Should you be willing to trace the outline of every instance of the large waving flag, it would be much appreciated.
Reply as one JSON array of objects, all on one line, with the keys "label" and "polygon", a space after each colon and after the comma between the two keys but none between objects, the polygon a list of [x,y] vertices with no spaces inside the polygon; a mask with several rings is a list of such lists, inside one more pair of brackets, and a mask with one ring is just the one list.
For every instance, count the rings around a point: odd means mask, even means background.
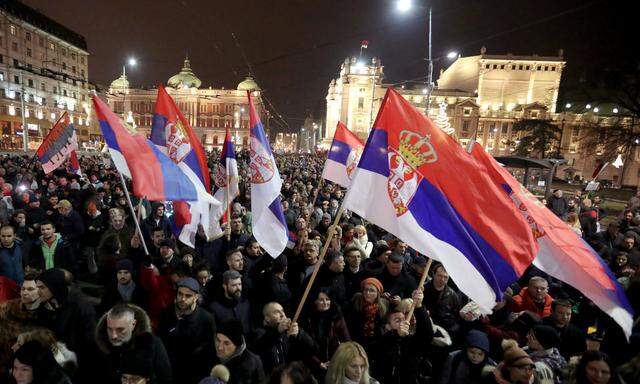
[{"label": "large waving flag", "polygon": [[479,145],[474,143],[472,150],[472,156],[485,165],[495,183],[499,185],[510,198],[530,225],[539,246],[539,251],[533,263],[541,270],[558,279],[571,285],[591,300],[601,309],[608,314],[621,326],[628,338],[633,327],[633,312],[623,291],[608,267],[592,248],[570,229],[568,225],[545,207],[506,170]]},{"label": "large waving flag", "polygon": [[216,217],[224,216],[223,222],[231,219],[225,216],[229,206],[231,205],[235,197],[239,196],[238,175],[238,167],[230,131],[227,126],[223,146],[219,162],[216,165],[214,179],[217,189],[214,194],[215,199],[222,202],[221,208],[225,211],[215,213]]},{"label": "large waving flag", "polygon": [[364,147],[364,145],[359,138],[346,127],[342,122],[338,122],[332,143],[323,170],[322,177],[338,184],[343,187],[348,188],[350,184]]},{"label": "large waving flag", "polygon": [[163,86],[161,85],[158,90],[151,132],[151,141],[176,164],[196,187],[198,199],[189,203],[178,201],[173,202],[174,211],[172,223],[175,234],[182,242],[191,246],[195,246],[195,236],[198,229],[198,225],[202,225],[205,233],[220,232],[218,221],[219,217],[210,218],[210,213],[215,212],[210,206],[219,207],[221,203],[209,194],[210,177],[204,150],[201,144],[193,130]]},{"label": "large waving flag", "polygon": [[36,153],[45,173],[48,174],[57,168],[67,160],[72,152],[78,149],[77,135],[73,126],[70,121],[68,114],[65,111],[58,121],[54,125],[37,150]]},{"label": "large waving flag", "polygon": [[250,113],[250,156],[251,188],[251,203],[253,235],[262,247],[271,257],[276,258],[281,254],[287,244],[288,238],[288,231],[280,200],[280,193],[282,182],[270,147],[261,122],[254,107],[250,91],[247,91]]},{"label": "large waving flag", "polygon": [[173,200],[181,200],[192,201],[198,198],[196,186],[172,160],[164,154],[150,141],[139,134],[132,134],[124,126],[122,122],[94,92],[92,99],[103,136],[108,147],[113,162],[119,172],[132,179],[133,191],[136,196],[156,201]]},{"label": "large waving flag", "polygon": [[81,172],[80,165],[78,159],[76,150],[72,150],[70,154],[70,168],[72,172],[73,173],[80,176],[82,174]]},{"label": "large waving flag", "polygon": [[537,251],[532,234],[526,222],[508,197],[492,182],[483,166],[466,153],[460,146],[394,90],[389,88],[384,99],[344,202],[344,206],[403,240],[417,251],[442,262],[459,288],[486,312],[490,311],[509,285],[518,278],[531,263]]}]

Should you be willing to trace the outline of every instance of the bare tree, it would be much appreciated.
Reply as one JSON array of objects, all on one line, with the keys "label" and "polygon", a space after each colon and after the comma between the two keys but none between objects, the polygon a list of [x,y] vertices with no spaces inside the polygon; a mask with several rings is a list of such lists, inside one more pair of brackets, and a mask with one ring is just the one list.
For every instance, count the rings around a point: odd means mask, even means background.
[{"label": "bare tree", "polygon": [[517,143],[515,150],[515,154],[523,156],[530,156],[542,159],[551,156],[559,157],[562,129],[549,120],[537,119],[520,119],[513,124],[513,133],[521,133],[521,137]]}]

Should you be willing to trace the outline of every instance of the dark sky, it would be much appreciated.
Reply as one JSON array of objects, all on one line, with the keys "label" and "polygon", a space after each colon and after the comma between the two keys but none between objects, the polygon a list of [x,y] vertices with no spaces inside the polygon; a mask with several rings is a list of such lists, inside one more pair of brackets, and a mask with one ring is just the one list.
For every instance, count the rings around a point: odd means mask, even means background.
[{"label": "dark sky", "polygon": [[[118,76],[127,57],[135,55],[140,65],[129,73],[132,84],[149,86],[166,80],[180,69],[184,56],[188,52],[194,72],[203,80],[203,86],[234,87],[251,70],[271,102],[288,123],[290,130],[297,129],[309,111],[316,117],[324,115],[326,90],[331,78],[337,77],[340,64],[346,56],[358,54],[361,40],[369,40],[368,56],[381,56],[388,83],[425,77],[426,37],[426,11],[416,8],[406,14],[399,14],[392,0],[154,0],[23,0],[29,5],[86,37],[91,55],[89,62],[89,77],[92,82],[107,85]],[[631,1],[547,0],[441,0],[430,2],[433,7],[433,56],[439,56],[454,48],[466,55],[478,54],[481,46],[487,46],[487,53],[500,53],[554,55],[563,47],[568,63],[564,77],[569,87],[582,75],[610,62],[636,54],[637,37],[624,31],[636,30],[631,18],[634,13],[625,6]],[[416,4],[429,2],[413,0]]]}]

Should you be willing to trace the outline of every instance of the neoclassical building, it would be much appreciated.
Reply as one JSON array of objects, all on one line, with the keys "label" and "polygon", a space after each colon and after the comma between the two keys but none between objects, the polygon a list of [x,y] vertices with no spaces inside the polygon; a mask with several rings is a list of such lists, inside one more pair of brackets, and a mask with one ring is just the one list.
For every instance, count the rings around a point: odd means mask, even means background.
[{"label": "neoclassical building", "polygon": [[[180,71],[167,80],[167,91],[171,96],[200,139],[205,149],[210,151],[215,148],[221,148],[227,127],[231,129],[232,138],[236,146],[247,147],[249,138],[249,115],[247,91],[252,92],[256,109],[260,115],[264,126],[268,131],[268,122],[262,102],[261,91],[257,83],[249,76],[243,81],[239,83],[236,89],[215,89],[211,87],[203,88],[201,80],[195,75],[191,67],[190,59],[186,58]],[[123,74],[111,83],[106,94],[107,102],[114,112],[122,115],[125,121],[138,131],[146,135],[150,134],[157,93],[157,89],[132,88],[123,67]]]},{"label": "neoclassical building", "polygon": [[[459,141],[464,146],[473,138],[495,156],[512,155],[522,134],[513,131],[513,124],[521,119],[548,119],[562,128],[560,151],[567,162],[558,168],[557,177],[578,175],[589,179],[596,166],[603,161],[598,148],[582,148],[583,126],[597,122],[604,126],[619,118],[620,108],[610,104],[586,103],[568,103],[562,106],[557,105],[561,77],[565,63],[562,50],[555,56],[525,56],[488,54],[483,46],[479,55],[458,58],[447,68],[442,70],[429,100],[425,100],[424,85],[417,87],[385,83],[383,67],[380,58],[372,58],[366,63],[354,57],[345,59],[341,65],[338,78],[331,80],[326,98],[327,104],[325,133],[322,146],[327,149],[333,137],[337,122],[342,121],[364,141],[367,137],[387,88],[392,86],[415,106],[423,110],[429,105],[429,117],[447,120]],[[640,152],[637,147],[625,164],[624,180],[620,179],[622,170],[607,166],[600,177],[617,185],[636,186],[640,179]]]}]

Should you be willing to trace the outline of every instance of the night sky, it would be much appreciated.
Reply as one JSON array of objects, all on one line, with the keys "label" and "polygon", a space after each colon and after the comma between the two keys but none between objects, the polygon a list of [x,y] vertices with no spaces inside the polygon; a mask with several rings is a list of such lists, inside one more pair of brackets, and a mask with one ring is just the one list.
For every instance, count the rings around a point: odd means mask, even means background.
[{"label": "night sky", "polygon": [[[233,88],[250,72],[255,76],[264,93],[287,122],[289,131],[297,130],[309,111],[317,118],[324,115],[326,93],[329,80],[338,76],[339,66],[346,56],[358,55],[361,40],[370,41],[366,55],[380,57],[385,68],[386,82],[393,83],[415,79],[424,81],[426,74],[426,10],[415,8],[405,14],[398,13],[392,0],[255,0],[251,1],[191,0],[107,0],[25,0],[24,2],[86,37],[90,54],[89,77],[93,83],[107,85],[120,74],[122,65],[128,57],[133,56],[139,60],[138,68],[127,71],[134,86],[149,86],[163,82],[178,71],[187,52],[191,60],[193,70],[206,86]],[[626,8],[624,1],[552,0],[433,0],[433,56],[438,57],[453,49],[465,55],[476,55],[484,44],[488,53],[556,55],[562,47],[569,66],[565,69],[563,90],[567,92],[580,85],[579,80],[597,75],[600,68],[637,55],[636,35],[624,31],[635,30],[632,11]],[[440,68],[437,62],[434,73],[435,79]],[[272,128],[282,129],[272,121]],[[415,0],[414,4],[427,3]]]}]

